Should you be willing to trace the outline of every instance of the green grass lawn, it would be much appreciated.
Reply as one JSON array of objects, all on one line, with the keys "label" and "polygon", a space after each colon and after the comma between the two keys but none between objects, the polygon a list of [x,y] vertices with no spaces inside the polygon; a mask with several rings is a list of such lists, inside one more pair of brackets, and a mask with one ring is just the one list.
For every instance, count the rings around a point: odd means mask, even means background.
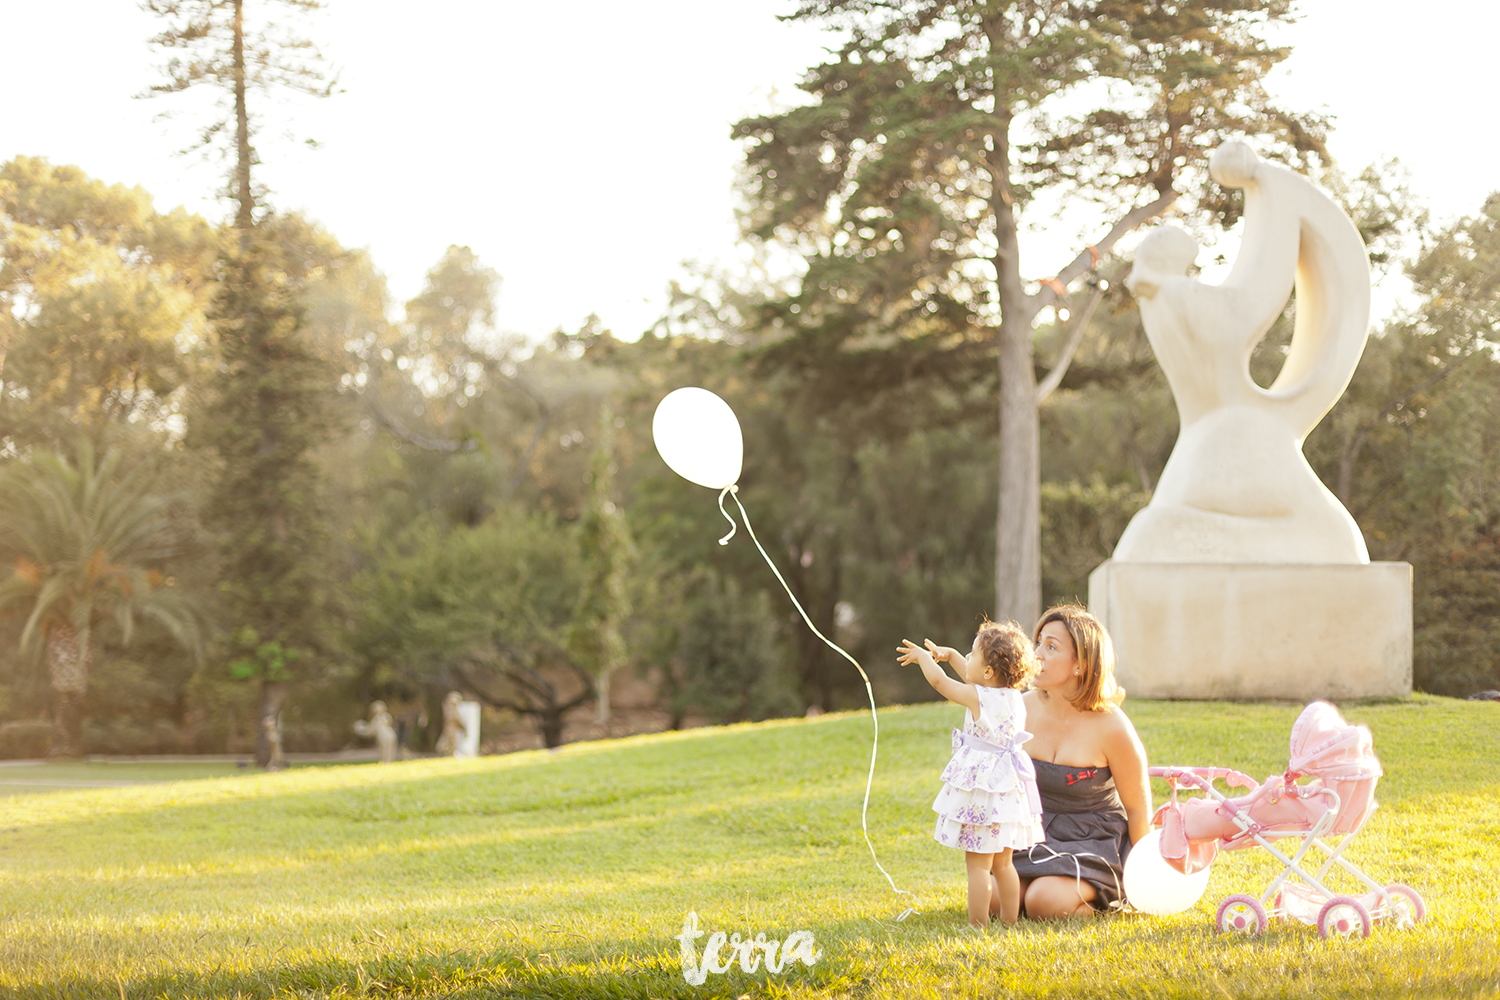
[{"label": "green grass lawn", "polygon": [[[190,781],[219,777],[246,777],[262,774],[258,768],[242,766],[235,762],[171,761],[167,762],[137,761],[95,761],[69,762],[24,762],[0,764],[0,796],[101,787],[122,787],[139,784]],[[339,766],[323,764],[294,764],[293,767]]]},{"label": "green grass lawn", "polygon": [[[1377,879],[1414,885],[1428,900],[1429,920],[1410,932],[1379,925],[1369,939],[1322,942],[1314,928],[1276,923],[1262,939],[1228,938],[1211,931],[1212,910],[1226,893],[1262,890],[1275,868],[1259,849],[1221,856],[1200,905],[1174,918],[1124,914],[1060,925],[1024,925],[976,934],[965,929],[962,856],[931,841],[929,807],[960,711],[945,704],[881,711],[881,754],[869,816],[873,843],[898,885],[920,896],[921,911],[897,923],[903,905],[873,866],[858,827],[871,730],[867,713],[658,735],[469,761],[432,760],[9,796],[0,800],[0,994],[23,997],[682,996],[1233,996],[1237,997],[1500,996],[1500,706],[1419,696],[1409,702],[1345,707],[1346,718],[1369,725],[1385,769],[1376,813],[1348,856]],[[1259,777],[1282,770],[1295,706],[1127,702],[1153,762],[1233,766]],[[812,931],[823,957],[778,974],[734,970],[692,987],[683,980],[676,937],[691,910],[706,930],[781,938],[795,930]]]}]

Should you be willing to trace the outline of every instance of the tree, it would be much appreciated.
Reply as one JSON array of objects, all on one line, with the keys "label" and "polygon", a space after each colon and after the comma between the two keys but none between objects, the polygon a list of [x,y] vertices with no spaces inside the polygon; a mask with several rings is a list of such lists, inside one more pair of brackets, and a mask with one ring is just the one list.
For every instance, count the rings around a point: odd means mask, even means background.
[{"label": "tree", "polygon": [[[334,91],[316,48],[267,14],[247,28],[245,0],[144,0],[142,8],[167,20],[167,28],[150,41],[171,55],[162,69],[166,79],[141,96],[166,95],[204,86],[220,91],[219,113],[199,132],[195,148],[222,150],[233,164],[228,191],[236,206],[233,237],[221,249],[219,290],[211,314],[221,353],[220,372],[201,411],[197,440],[213,447],[222,461],[207,513],[222,533],[225,577],[221,589],[240,649],[234,668],[262,684],[256,760],[264,767],[271,758],[265,723],[277,717],[295,676],[332,657],[330,599],[325,577],[330,567],[320,564],[324,540],[316,472],[308,453],[334,427],[332,400],[339,372],[304,334],[305,306],[299,299],[313,266],[296,253],[304,226],[262,212],[265,191],[253,182],[257,120],[250,107],[250,94],[296,93],[326,97]],[[284,11],[307,13],[323,8],[322,0],[276,0]]]},{"label": "tree", "polygon": [[576,539],[551,516],[503,509],[479,526],[447,529],[428,518],[384,544],[376,562],[354,580],[362,611],[356,641],[378,683],[398,682],[444,692],[456,687],[467,688],[489,705],[534,718],[546,747],[561,745],[564,714],[595,696],[592,680],[571,653],[567,641],[581,585]]},{"label": "tree", "polygon": [[[312,270],[297,220],[272,219],[256,227],[249,240],[234,247],[209,317],[217,336],[220,369],[191,418],[188,443],[213,450],[219,461],[204,512],[206,522],[219,533],[221,553],[220,601],[227,626],[236,643],[235,675],[260,683],[259,720],[276,719],[295,679],[328,672],[337,664],[340,611],[326,528],[327,507],[313,450],[339,427],[336,366],[305,336],[302,298]],[[257,727],[257,761],[264,767],[271,758],[263,721]]]},{"label": "tree", "polygon": [[676,645],[664,663],[664,681],[670,693],[667,702],[672,728],[680,728],[685,711],[696,709],[718,725],[797,713],[800,703],[784,670],[780,668],[774,620],[767,592],[746,592],[731,578],[706,570],[692,576],[692,594],[679,610]]},{"label": "tree", "polygon": [[1500,684],[1500,601],[1500,427],[1494,418],[1500,397],[1500,196],[1496,194],[1475,214],[1424,236],[1424,247],[1406,269],[1420,302],[1372,338],[1348,391],[1308,441],[1309,456],[1361,525],[1373,558],[1411,561],[1413,568],[1414,682],[1419,689],[1460,695]]},{"label": "tree", "polygon": [[59,448],[71,443],[82,430],[99,449],[106,434],[132,420],[161,431],[178,410],[181,388],[193,376],[193,348],[201,343],[217,237],[203,220],[179,210],[159,215],[145,190],[95,181],[76,168],[22,156],[0,167],[0,427],[11,448]]},{"label": "tree", "polygon": [[[222,145],[233,165],[227,192],[236,204],[235,228],[244,234],[252,228],[266,191],[252,182],[252,166],[261,161],[253,143],[259,124],[249,105],[251,91],[266,95],[286,91],[322,98],[335,93],[336,81],[328,77],[319,52],[310,40],[295,34],[268,12],[262,15],[260,29],[246,27],[246,0],[143,0],[141,8],[168,21],[167,28],[151,39],[151,44],[171,54],[162,70],[166,80],[149,88],[141,97],[168,95],[203,86],[221,91],[218,113],[201,128],[191,149],[208,149]],[[324,8],[323,0],[273,0],[293,12],[307,13]],[[232,144],[225,143],[232,128]]]},{"label": "tree", "polygon": [[600,409],[598,442],[591,465],[589,499],[580,524],[580,545],[584,561],[584,577],[569,643],[582,665],[594,678],[598,696],[598,722],[608,722],[610,710],[609,697],[611,676],[626,663],[627,651],[622,629],[630,611],[627,585],[632,556],[632,545],[623,510],[617,505],[615,495],[616,457],[614,445],[615,419],[613,409],[607,404]]},{"label": "tree", "polygon": [[0,585],[0,609],[18,605],[27,613],[20,644],[43,650],[53,691],[54,734],[49,755],[67,757],[82,756],[82,706],[95,653],[95,635],[101,623],[113,619],[129,644],[138,619],[150,619],[162,625],[181,643],[197,651],[203,640],[202,616],[162,572],[161,565],[177,548],[169,508],[177,498],[147,493],[148,469],[142,466],[119,476],[120,452],[111,452],[98,461],[87,441],[80,445],[77,465],[54,453],[39,452],[6,468],[0,478],[0,548],[14,559],[15,573]]},{"label": "tree", "polygon": [[[768,304],[763,322],[787,335],[768,353],[816,383],[808,394],[832,407],[876,389],[899,394],[920,376],[963,377],[986,351],[998,358],[999,478],[995,572],[997,616],[1034,621],[1040,601],[1038,408],[1041,400],[1034,364],[1033,328],[1045,309],[1081,327],[1091,308],[1065,309],[1069,286],[1091,273],[1127,233],[1179,204],[1182,192],[1206,184],[1206,154],[1225,138],[1244,133],[1267,136],[1271,154],[1304,161],[1322,153],[1319,122],[1276,109],[1260,87],[1263,76],[1288,53],[1264,42],[1265,29],[1290,19],[1285,0],[1207,0],[1190,4],[1156,0],[909,0],[881,5],[862,0],[803,0],[793,18],[844,30],[848,39],[830,60],[809,70],[801,86],[811,103],[738,122],[733,134],[747,142],[749,233],[789,244],[808,265],[799,292]],[[1054,277],[1037,282],[1026,274],[1021,257],[1021,225],[1045,214],[1069,194],[1112,214],[1113,222]],[[1194,206],[1200,218],[1233,219],[1237,205],[1213,189]]]}]

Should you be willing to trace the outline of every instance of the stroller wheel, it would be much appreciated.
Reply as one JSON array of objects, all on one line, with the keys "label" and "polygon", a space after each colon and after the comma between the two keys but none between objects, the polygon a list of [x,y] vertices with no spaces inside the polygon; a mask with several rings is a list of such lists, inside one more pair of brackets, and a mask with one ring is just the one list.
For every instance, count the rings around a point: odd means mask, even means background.
[{"label": "stroller wheel", "polygon": [[1220,932],[1258,935],[1264,932],[1269,921],[1264,909],[1256,897],[1243,894],[1236,894],[1225,898],[1219,906],[1216,915],[1216,926]]},{"label": "stroller wheel", "polygon": [[1361,937],[1368,937],[1371,931],[1372,923],[1369,912],[1358,900],[1345,895],[1331,897],[1320,909],[1317,920],[1317,926],[1322,937],[1326,939],[1333,936],[1348,937],[1357,934]]},{"label": "stroller wheel", "polygon": [[1392,884],[1384,887],[1390,898],[1390,909],[1383,916],[1393,922],[1397,928],[1407,929],[1424,920],[1426,915],[1424,902],[1421,897],[1414,889],[1402,884]]}]

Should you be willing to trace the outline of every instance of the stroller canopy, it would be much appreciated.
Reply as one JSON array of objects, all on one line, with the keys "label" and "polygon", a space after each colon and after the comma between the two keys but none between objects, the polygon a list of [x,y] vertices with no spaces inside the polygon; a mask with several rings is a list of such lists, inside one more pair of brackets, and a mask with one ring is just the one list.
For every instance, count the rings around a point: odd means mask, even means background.
[{"label": "stroller canopy", "polygon": [[1290,758],[1284,781],[1289,785],[1301,776],[1319,779],[1339,794],[1340,802],[1339,814],[1330,833],[1344,833],[1358,826],[1371,811],[1376,780],[1383,772],[1374,754],[1371,734],[1365,726],[1349,726],[1332,705],[1325,702],[1313,702],[1306,707],[1295,722],[1290,735]]},{"label": "stroller canopy", "polygon": [[1290,735],[1290,752],[1287,780],[1300,776],[1339,780],[1364,780],[1379,777],[1383,771],[1374,755],[1371,735],[1367,727],[1347,725],[1334,706],[1325,702],[1313,702],[1304,709],[1294,724]]}]

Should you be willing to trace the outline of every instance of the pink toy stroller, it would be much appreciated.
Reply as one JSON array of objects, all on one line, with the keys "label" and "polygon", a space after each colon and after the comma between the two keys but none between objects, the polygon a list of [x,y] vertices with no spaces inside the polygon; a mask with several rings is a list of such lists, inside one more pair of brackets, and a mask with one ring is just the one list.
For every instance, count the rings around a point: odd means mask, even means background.
[{"label": "pink toy stroller", "polygon": [[[1152,818],[1161,828],[1160,851],[1170,866],[1189,874],[1209,866],[1220,851],[1262,846],[1285,867],[1260,897],[1239,893],[1223,899],[1215,914],[1219,931],[1258,934],[1266,929],[1269,917],[1282,916],[1317,926],[1323,936],[1369,935],[1374,920],[1388,920],[1406,928],[1424,919],[1426,906],[1416,890],[1397,884],[1381,886],[1343,857],[1343,853],[1376,808],[1373,793],[1381,770],[1367,728],[1348,725],[1330,703],[1313,702],[1305,708],[1291,728],[1289,768],[1259,784],[1245,774],[1224,768],[1154,767],[1148,773],[1169,781],[1172,797]],[[1324,882],[1335,863],[1372,890],[1359,895],[1338,894]],[[1304,865],[1313,846],[1328,855],[1314,875]],[[1247,795],[1232,799],[1213,785],[1222,778],[1228,786],[1252,789]],[[1201,790],[1205,796],[1178,802],[1178,788]],[[1289,857],[1276,843],[1293,837],[1301,840]],[[1314,779],[1305,785],[1295,783],[1301,777]],[[1339,838],[1331,848],[1323,838]]]}]

